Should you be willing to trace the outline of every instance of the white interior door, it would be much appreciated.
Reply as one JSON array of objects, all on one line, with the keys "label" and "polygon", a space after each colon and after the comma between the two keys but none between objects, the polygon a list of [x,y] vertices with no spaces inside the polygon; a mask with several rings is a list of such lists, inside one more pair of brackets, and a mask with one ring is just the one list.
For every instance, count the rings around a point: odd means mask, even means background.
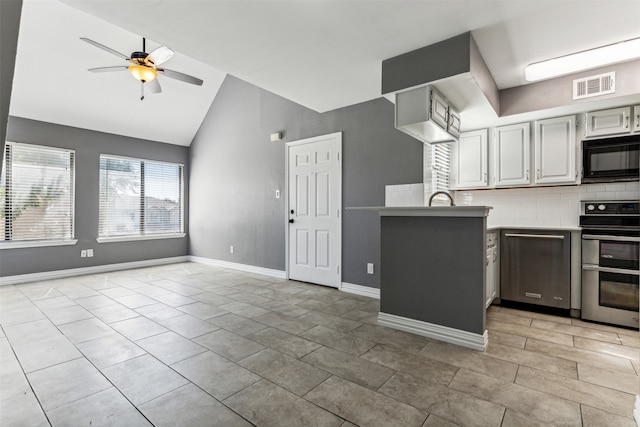
[{"label": "white interior door", "polygon": [[288,274],[290,279],[338,287],[340,283],[341,237],[340,217],[341,201],[341,132],[329,135],[287,143],[288,165]]}]

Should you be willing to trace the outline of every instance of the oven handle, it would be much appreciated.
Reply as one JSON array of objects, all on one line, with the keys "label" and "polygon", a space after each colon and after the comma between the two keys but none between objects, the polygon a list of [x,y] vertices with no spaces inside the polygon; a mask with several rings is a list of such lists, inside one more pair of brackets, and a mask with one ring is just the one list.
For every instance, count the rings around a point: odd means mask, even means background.
[{"label": "oven handle", "polygon": [[583,234],[582,237],[583,240],[600,240],[615,241],[636,242],[640,242],[640,237],[626,236],[622,236],[600,235],[595,235]]},{"label": "oven handle", "polygon": [[636,270],[630,270],[615,268],[606,267],[602,267],[595,265],[582,264],[582,270],[598,271],[612,273],[620,274],[624,274],[636,276],[640,276],[640,271]]}]

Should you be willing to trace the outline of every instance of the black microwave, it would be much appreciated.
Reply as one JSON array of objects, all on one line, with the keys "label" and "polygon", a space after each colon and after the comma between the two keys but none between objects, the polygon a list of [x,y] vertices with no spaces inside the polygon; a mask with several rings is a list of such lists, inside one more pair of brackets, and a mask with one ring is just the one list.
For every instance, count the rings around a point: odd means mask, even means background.
[{"label": "black microwave", "polygon": [[627,181],[636,181],[639,179],[640,161],[640,134],[627,136],[588,140],[582,141],[583,165],[583,170],[582,183],[593,183]]}]

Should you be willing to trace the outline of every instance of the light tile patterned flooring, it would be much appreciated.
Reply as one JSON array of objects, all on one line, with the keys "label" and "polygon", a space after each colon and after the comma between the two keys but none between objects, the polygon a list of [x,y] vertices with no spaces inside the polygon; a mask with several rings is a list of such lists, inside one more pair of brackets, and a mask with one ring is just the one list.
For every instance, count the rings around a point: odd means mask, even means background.
[{"label": "light tile patterned flooring", "polygon": [[640,335],[635,331],[493,306],[488,313],[489,347],[485,354],[375,325],[379,301],[318,286],[275,279],[194,263],[187,263],[0,287],[0,426],[78,425],[237,426],[454,426],[635,426],[632,414],[638,383]]}]

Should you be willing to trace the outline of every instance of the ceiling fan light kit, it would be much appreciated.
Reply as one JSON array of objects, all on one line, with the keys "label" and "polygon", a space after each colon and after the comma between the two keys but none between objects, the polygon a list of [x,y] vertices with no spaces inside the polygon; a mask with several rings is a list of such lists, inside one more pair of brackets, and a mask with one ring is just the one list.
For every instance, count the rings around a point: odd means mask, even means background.
[{"label": "ceiling fan light kit", "polygon": [[80,39],[98,48],[114,55],[131,63],[129,66],[118,66],[91,68],[89,71],[94,72],[104,72],[121,71],[127,68],[131,75],[142,83],[141,90],[141,100],[144,99],[144,83],[153,83],[149,86],[152,93],[157,94],[162,92],[161,87],[157,79],[159,72],[167,77],[187,83],[199,86],[203,84],[202,80],[180,72],[158,67],[161,64],[167,61],[174,55],[174,51],[165,46],[161,46],[150,53],[146,53],[146,41],[143,37],[143,52],[136,51],[127,56],[113,49],[87,38],[81,37]]},{"label": "ceiling fan light kit", "polygon": [[157,76],[157,71],[153,68],[141,65],[132,65],[127,68],[133,76],[135,78],[140,81],[145,83],[153,81]]}]

